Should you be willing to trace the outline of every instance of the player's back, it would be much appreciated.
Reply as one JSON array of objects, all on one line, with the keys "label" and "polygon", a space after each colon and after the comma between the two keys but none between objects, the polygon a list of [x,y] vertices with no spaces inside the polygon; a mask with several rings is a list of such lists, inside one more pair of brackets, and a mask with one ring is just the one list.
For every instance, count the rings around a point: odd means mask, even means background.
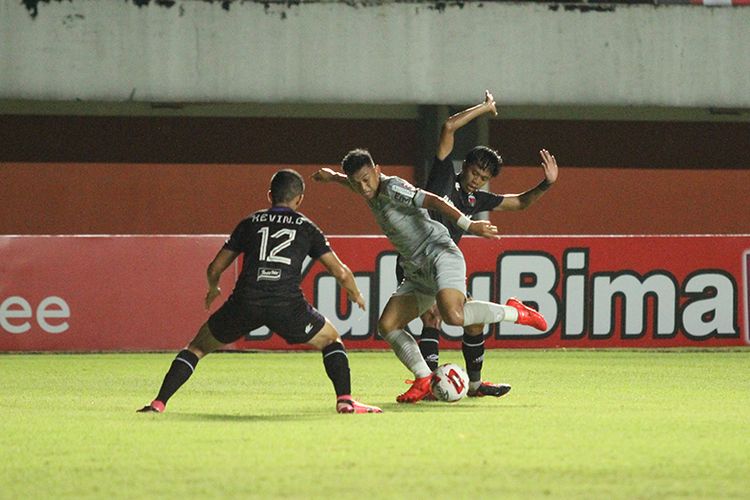
[{"label": "player's back", "polygon": [[234,293],[235,297],[252,304],[271,305],[281,305],[302,295],[300,288],[302,266],[307,256],[316,259],[331,250],[325,237],[315,224],[303,215],[287,207],[273,207],[252,214],[239,224],[226,244],[226,248],[243,253],[243,266]]}]

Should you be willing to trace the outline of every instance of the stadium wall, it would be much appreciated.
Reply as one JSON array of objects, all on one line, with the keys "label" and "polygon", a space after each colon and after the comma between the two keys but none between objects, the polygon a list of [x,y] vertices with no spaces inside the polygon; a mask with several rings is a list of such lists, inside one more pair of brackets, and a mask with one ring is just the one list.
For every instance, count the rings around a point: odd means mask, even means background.
[{"label": "stadium wall", "polygon": [[[0,115],[0,234],[226,234],[244,214],[264,206],[267,181],[275,168],[295,167],[308,176],[320,165],[334,165],[348,149],[365,146],[388,172],[414,181],[434,147],[415,117],[396,119],[146,116]],[[505,234],[737,234],[750,232],[748,192],[750,177],[746,153],[750,148],[750,122],[671,122],[490,119],[486,144],[500,150],[507,166],[490,185],[497,192],[518,192],[534,185],[541,177],[538,150],[544,146],[555,154],[562,169],[559,184],[526,213],[492,215]],[[371,216],[362,202],[344,190],[309,183],[304,209],[328,234],[380,234]],[[463,144],[456,144],[456,157],[461,158]]]},{"label": "stadium wall", "polygon": [[[239,220],[251,212],[265,207],[268,182],[274,171],[286,165],[242,165],[50,163],[6,163],[0,165],[0,234],[228,234]],[[563,167],[559,182],[536,204],[524,212],[491,214],[502,234],[735,234],[750,233],[750,205],[747,188],[750,184],[750,169],[668,169]],[[326,233],[335,235],[382,234],[363,200],[341,186],[319,184],[309,179],[302,211],[315,220]],[[541,167],[506,167],[493,188],[507,192],[519,192],[534,185],[542,179]],[[385,165],[383,172],[413,180],[413,167]],[[294,165],[306,178],[323,165]]]},{"label": "stadium wall", "polygon": [[472,102],[479,88],[501,89],[506,104],[731,107],[750,108],[750,50],[750,8],[707,8],[692,5],[573,3],[516,2],[358,1],[118,1],[0,1],[0,99],[195,102],[324,102],[419,103]]}]

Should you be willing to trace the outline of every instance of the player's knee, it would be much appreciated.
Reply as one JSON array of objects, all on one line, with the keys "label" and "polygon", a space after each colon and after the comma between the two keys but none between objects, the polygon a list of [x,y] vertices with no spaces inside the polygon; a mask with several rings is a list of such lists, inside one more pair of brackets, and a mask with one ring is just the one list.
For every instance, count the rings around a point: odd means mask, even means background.
[{"label": "player's knee", "polygon": [[328,320],[325,324],[321,329],[308,343],[321,350],[333,343],[342,341],[338,332]]},{"label": "player's knee", "polygon": [[421,316],[421,319],[425,327],[434,328],[439,329],[441,325],[441,319],[438,314],[434,314],[432,311],[428,311]]},{"label": "player's knee", "polygon": [[472,337],[482,335],[484,330],[484,326],[485,325],[482,324],[478,325],[471,325],[464,328],[464,333]]},{"label": "player's knee", "polygon": [[322,340],[327,343],[326,345],[336,342],[340,341],[340,336],[338,332],[333,328],[326,328],[320,333],[323,333]]},{"label": "player's knee", "polygon": [[186,349],[196,355],[199,359],[223,346],[223,344],[214,337],[210,330],[208,323],[204,323],[199,330],[198,334],[195,337],[188,345]]},{"label": "player's knee", "polygon": [[389,319],[385,318],[380,318],[378,325],[378,331],[381,335],[381,336],[391,332],[399,328],[399,326],[393,321]]},{"label": "player's knee", "polygon": [[442,314],[442,318],[445,323],[454,326],[462,326],[464,321],[463,310],[461,309],[453,309],[453,308],[446,311]]}]

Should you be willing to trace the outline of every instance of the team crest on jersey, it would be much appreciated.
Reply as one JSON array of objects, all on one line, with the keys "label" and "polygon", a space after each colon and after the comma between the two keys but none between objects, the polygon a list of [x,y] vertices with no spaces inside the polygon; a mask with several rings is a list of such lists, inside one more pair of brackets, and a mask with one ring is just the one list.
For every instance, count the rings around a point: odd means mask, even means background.
[{"label": "team crest on jersey", "polygon": [[[474,207],[476,203],[476,197],[473,192],[467,196],[467,202],[469,206]],[[461,186],[459,182],[456,182],[454,186],[456,194],[457,199],[461,199]]]},{"label": "team crest on jersey", "polygon": [[257,281],[279,281],[281,278],[281,269],[267,268],[258,268]]}]

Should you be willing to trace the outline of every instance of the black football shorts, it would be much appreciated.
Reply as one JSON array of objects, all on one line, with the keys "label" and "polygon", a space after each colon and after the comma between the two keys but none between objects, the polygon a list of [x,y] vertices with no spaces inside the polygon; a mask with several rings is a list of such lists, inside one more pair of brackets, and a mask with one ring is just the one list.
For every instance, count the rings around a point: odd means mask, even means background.
[{"label": "black football shorts", "polygon": [[314,337],[325,325],[325,317],[302,298],[278,306],[256,305],[244,303],[232,296],[214,313],[208,318],[208,325],[214,337],[219,341],[226,344],[234,342],[261,326],[265,326],[282,337],[290,344],[305,343]]}]

